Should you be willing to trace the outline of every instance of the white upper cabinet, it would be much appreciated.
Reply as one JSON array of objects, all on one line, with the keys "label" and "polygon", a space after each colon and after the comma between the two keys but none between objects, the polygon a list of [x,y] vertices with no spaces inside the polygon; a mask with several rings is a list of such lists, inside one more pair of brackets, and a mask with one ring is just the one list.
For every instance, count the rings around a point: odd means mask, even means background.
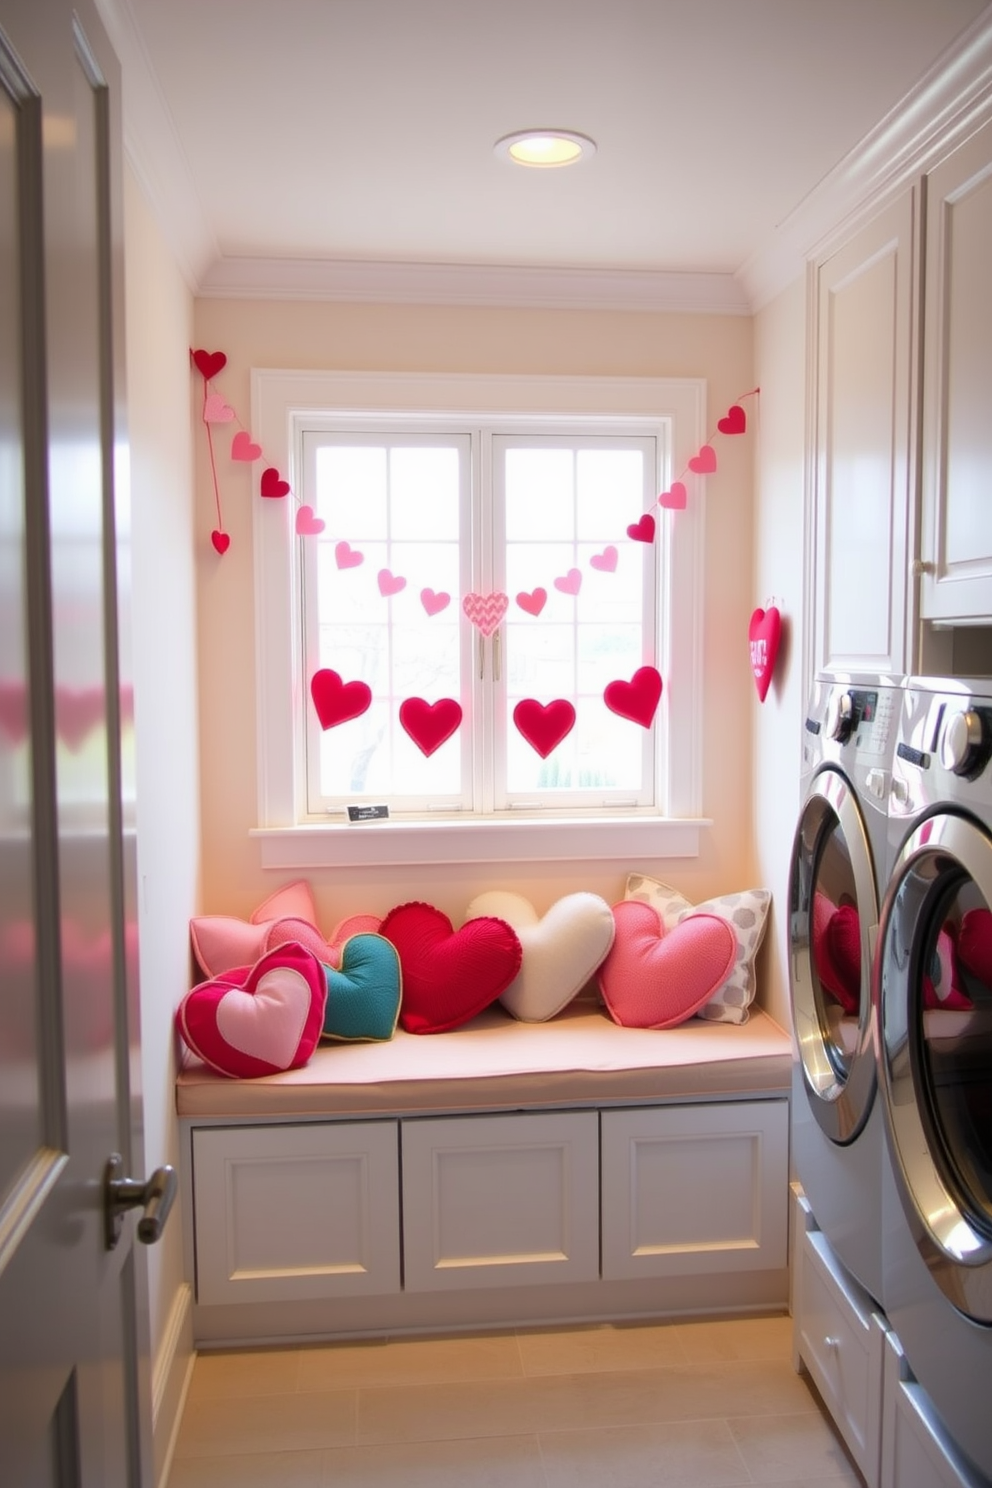
[{"label": "white upper cabinet", "polygon": [[922,571],[920,602],[922,618],[938,623],[962,624],[992,621],[992,295],[989,280],[992,257],[992,122],[988,122],[927,174],[926,182],[926,280],[925,303],[921,551]]},{"label": "white upper cabinet", "polygon": [[915,524],[914,401],[917,386],[916,309],[918,302],[918,193],[911,188],[864,225],[852,238],[813,266],[811,286],[815,319],[812,555],[814,668],[901,673],[909,669],[914,628],[911,537]]}]

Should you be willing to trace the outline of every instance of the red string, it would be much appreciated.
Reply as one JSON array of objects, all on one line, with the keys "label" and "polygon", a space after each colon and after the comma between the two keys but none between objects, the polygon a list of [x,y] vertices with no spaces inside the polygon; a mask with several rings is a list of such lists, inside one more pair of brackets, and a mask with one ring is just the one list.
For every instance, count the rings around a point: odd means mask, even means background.
[{"label": "red string", "polygon": [[208,395],[208,385],[206,377],[204,383],[204,415],[203,420],[206,430],[210,463],[211,469],[218,523],[218,530],[223,532],[223,522],[215,457],[211,427],[205,416],[205,412]]}]

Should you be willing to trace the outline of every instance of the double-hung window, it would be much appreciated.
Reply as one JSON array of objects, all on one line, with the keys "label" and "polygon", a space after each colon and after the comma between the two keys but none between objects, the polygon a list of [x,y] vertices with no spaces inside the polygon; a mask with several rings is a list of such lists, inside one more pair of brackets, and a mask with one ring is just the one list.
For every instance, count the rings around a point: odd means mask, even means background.
[{"label": "double-hung window", "polygon": [[291,483],[288,499],[255,501],[261,829],[272,864],[359,861],[597,855],[632,857],[648,823],[655,828],[652,855],[663,855],[664,825],[673,851],[686,852],[684,828],[698,813],[701,496],[694,511],[667,512],[656,499],[702,426],[698,383],[587,382],[583,379],[347,378],[255,373],[252,422]]}]

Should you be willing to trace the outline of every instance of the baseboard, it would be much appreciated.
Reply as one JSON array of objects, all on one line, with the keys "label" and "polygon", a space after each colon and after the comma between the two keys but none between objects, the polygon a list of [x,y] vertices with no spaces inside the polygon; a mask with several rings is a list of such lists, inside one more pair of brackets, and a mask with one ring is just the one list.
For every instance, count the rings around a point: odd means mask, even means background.
[{"label": "baseboard", "polygon": [[163,1338],[153,1364],[152,1377],[152,1409],[154,1480],[158,1488],[166,1488],[195,1358],[193,1339],[193,1303],[191,1287],[185,1282],[177,1290]]}]

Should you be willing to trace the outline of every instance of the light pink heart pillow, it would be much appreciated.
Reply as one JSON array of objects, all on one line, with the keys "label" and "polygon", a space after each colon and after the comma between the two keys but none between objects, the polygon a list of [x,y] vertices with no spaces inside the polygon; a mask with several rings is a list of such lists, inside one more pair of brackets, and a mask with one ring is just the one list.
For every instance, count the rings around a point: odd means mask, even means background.
[{"label": "light pink heart pillow", "polygon": [[613,906],[615,935],[613,946],[598,972],[599,987],[612,1020],[621,1026],[658,1029],[670,1028],[688,1019],[706,1002],[729,975],[736,959],[736,939],[725,921],[711,914],[694,914],[666,933],[655,908],[639,901],[627,900]]},{"label": "light pink heart pillow", "polygon": [[315,926],[317,922],[317,913],[310,886],[307,881],[301,880],[282,887],[277,890],[259,905],[251,915],[251,923],[257,925],[285,918],[294,918],[303,920]]},{"label": "light pink heart pillow", "polygon": [[296,943],[287,943],[261,957],[254,965],[235,969],[186,993],[177,1010],[176,1021],[181,1037],[195,1055],[223,1075],[240,1078],[257,1078],[306,1065],[321,1035],[327,992],[327,979],[323,965],[308,949]]},{"label": "light pink heart pillow", "polygon": [[613,944],[615,929],[613,914],[607,901],[590,892],[577,892],[561,898],[541,917],[525,897],[509,891],[493,890],[477,896],[467,908],[466,919],[489,915],[506,921],[516,933],[522,946],[522,964],[518,974],[499,999],[504,1008],[521,1021],[544,1022],[558,1014],[593,976]]}]

